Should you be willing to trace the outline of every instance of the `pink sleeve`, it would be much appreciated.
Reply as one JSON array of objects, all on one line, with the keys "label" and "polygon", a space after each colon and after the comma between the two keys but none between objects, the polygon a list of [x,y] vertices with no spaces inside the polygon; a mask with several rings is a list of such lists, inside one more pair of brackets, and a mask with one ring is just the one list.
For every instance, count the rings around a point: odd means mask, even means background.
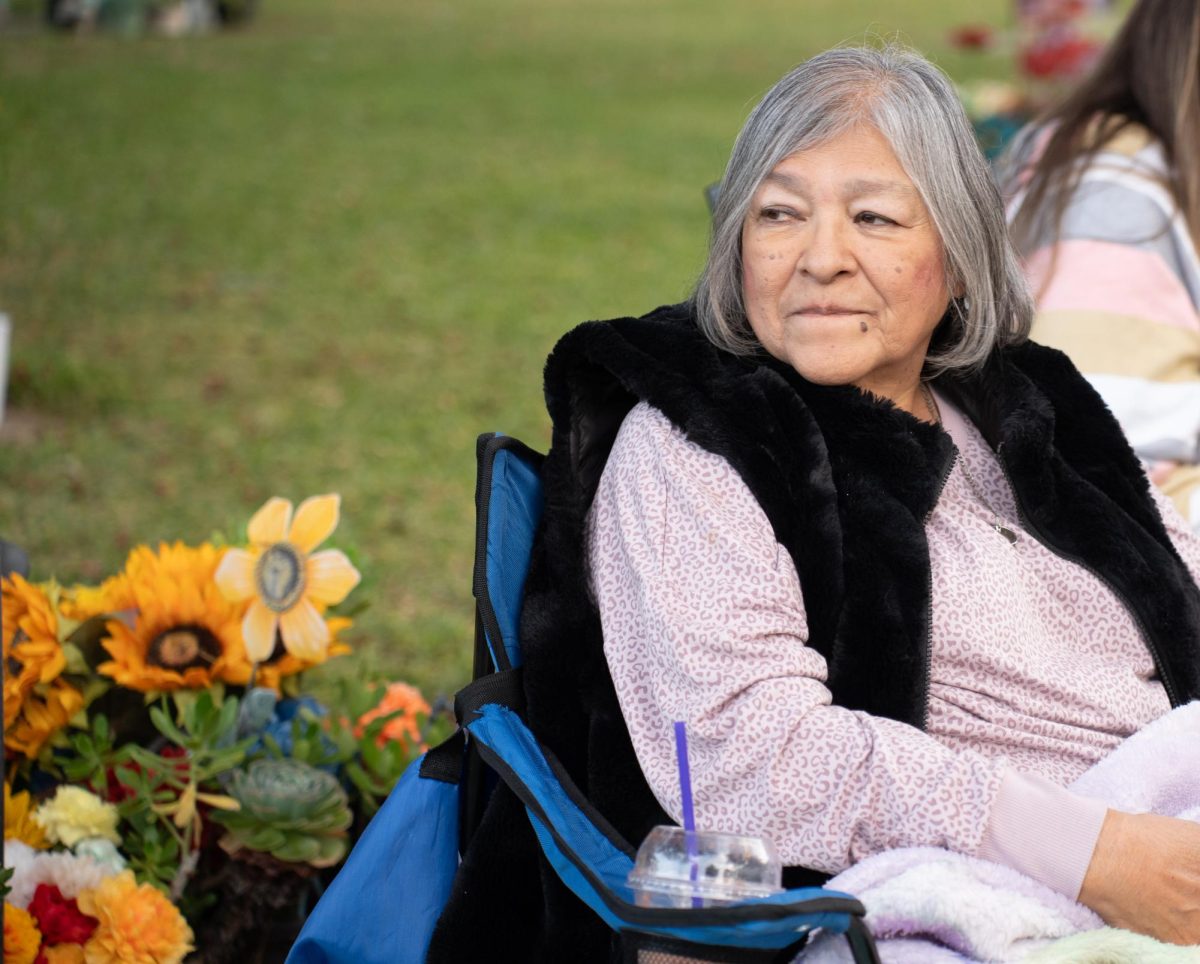
[{"label": "pink sleeve", "polygon": [[1021,773],[1010,769],[1004,773],[977,856],[1007,865],[1076,900],[1101,830],[1107,807],[1100,801],[1078,795],[1039,776]]},{"label": "pink sleeve", "polygon": [[932,845],[974,855],[979,848],[1005,766],[974,752],[954,752],[912,726],[831,705],[823,657],[807,646],[805,610],[795,568],[750,492],[726,461],[686,441],[660,412],[641,404],[626,419],[604,472],[589,518],[589,558],[610,669],[641,767],[662,806],[678,819],[681,811],[672,741],[672,721],[688,723],[697,823],[704,828],[755,833],[773,839],[785,861],[834,873],[873,853],[901,846]]}]

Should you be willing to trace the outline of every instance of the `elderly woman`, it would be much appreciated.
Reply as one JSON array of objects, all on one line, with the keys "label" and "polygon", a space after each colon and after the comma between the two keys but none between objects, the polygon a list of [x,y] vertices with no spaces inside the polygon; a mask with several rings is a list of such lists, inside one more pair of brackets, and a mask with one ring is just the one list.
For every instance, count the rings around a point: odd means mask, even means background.
[{"label": "elderly woman", "polygon": [[[1150,485],[1110,413],[1063,355],[1027,342],[1032,306],[1006,233],[1001,203],[949,82],[925,60],[902,50],[839,49],[814,58],[785,76],[754,110],[736,144],[721,188],[708,263],[691,302],[636,318],[584,325],[564,337],[548,361],[545,386],[555,433],[545,468],[547,507],[523,611],[528,720],[618,832],[636,844],[653,823],[681,816],[670,723],[688,722],[698,823],[706,827],[772,838],[791,868],[785,882],[813,881],[887,848],[928,844],[1005,863],[1092,907],[1109,921],[1176,942],[1200,942],[1200,827],[1162,816],[1116,813],[1063,787],[1140,727],[1200,694],[1200,543]],[[456,893],[435,937],[431,960],[606,960],[604,933],[540,865],[521,807],[501,788],[464,859]]]}]

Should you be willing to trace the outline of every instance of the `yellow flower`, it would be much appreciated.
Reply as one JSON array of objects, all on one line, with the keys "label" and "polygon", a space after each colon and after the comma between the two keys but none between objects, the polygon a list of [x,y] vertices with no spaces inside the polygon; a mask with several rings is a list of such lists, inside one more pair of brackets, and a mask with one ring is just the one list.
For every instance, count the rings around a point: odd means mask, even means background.
[{"label": "yellow flower", "polygon": [[259,664],[272,655],[278,633],[288,653],[311,664],[325,659],[332,639],[330,628],[322,617],[324,609],[341,601],[361,579],[358,572],[341,550],[312,551],[337,528],[341,498],[334,493],[305,499],[294,513],[291,501],[276,497],[263,504],[248,525],[249,550],[232,549],[227,552],[217,572],[216,581],[228,598],[237,601],[252,600],[241,627],[249,659]]},{"label": "yellow flower", "polygon": [[162,893],[148,884],[138,885],[129,870],[106,879],[94,889],[81,893],[78,898],[79,910],[99,920],[97,928],[85,946],[86,964],[178,964],[193,948],[193,933],[181,914]]},{"label": "yellow flower", "polygon": [[[14,573],[0,580],[0,593],[3,605],[0,609],[0,628],[7,673],[23,675],[33,672],[37,682],[48,683],[60,674],[66,666],[66,659],[59,638],[59,620],[53,604],[45,589],[27,581],[18,574]],[[8,662],[11,658],[20,662],[20,669],[14,669]],[[6,723],[9,709],[6,705]]]},{"label": "yellow flower", "polygon": [[269,658],[258,665],[256,685],[267,687],[280,691],[282,679],[295,675],[322,663],[329,658],[350,653],[352,648],[339,640],[338,634],[353,625],[352,619],[341,617],[330,617],[325,620],[330,632],[331,640],[328,650],[322,657],[311,661],[298,658],[290,653],[280,645],[277,645]]},{"label": "yellow flower", "polygon": [[25,697],[20,714],[13,726],[6,730],[4,740],[6,747],[24,754],[28,759],[35,759],[49,739],[69,722],[84,706],[83,694],[60,677],[47,686],[39,685]]},{"label": "yellow flower", "polygon": [[[47,689],[66,668],[66,658],[59,638],[60,626],[54,604],[46,590],[15,573],[0,580],[0,639],[2,643],[5,744],[10,748],[22,750],[31,758],[36,756],[45,740],[70,718],[46,714]],[[15,727],[21,727],[21,737],[9,732]]]},{"label": "yellow flower", "polygon": [[81,840],[98,837],[107,839],[116,844],[120,844],[120,837],[117,832],[118,813],[116,807],[81,787],[72,785],[59,785],[54,797],[42,803],[32,817],[45,831],[50,841],[72,847]]},{"label": "yellow flower", "polygon": [[32,916],[25,910],[5,902],[3,908],[3,964],[33,964],[38,954],[42,936]]},{"label": "yellow flower", "polygon": [[41,850],[48,849],[49,844],[41,827],[31,817],[30,795],[26,790],[13,795],[9,783],[4,784],[4,839],[16,839],[35,849]]},{"label": "yellow flower", "polygon": [[100,586],[77,585],[64,591],[60,604],[60,609],[65,616],[80,622],[99,615],[115,613],[135,606],[134,595],[127,576],[122,572],[106,579]]},{"label": "yellow flower", "polygon": [[120,580],[106,582],[104,610],[129,612],[130,619],[110,619],[106,625],[108,635],[101,643],[113,659],[98,666],[99,671],[126,687],[141,691],[155,691],[208,688],[216,679],[241,685],[248,681],[250,669],[238,624],[243,610],[227,601],[212,579],[224,552],[207,543],[195,548],[176,543],[160,545],[157,553],[143,544],[131,552]]}]

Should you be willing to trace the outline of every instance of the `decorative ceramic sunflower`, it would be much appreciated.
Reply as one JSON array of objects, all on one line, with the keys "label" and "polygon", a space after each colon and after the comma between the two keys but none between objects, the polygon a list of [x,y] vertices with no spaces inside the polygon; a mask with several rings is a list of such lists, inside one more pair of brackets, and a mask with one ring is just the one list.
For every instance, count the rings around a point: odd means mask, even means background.
[{"label": "decorative ceramic sunflower", "polygon": [[226,599],[213,580],[224,551],[206,543],[194,548],[177,543],[160,545],[157,552],[144,545],[132,550],[122,573],[125,581],[117,584],[129,598],[110,598],[110,608],[129,611],[129,619],[110,619],[106,625],[108,636],[101,643],[112,658],[97,669],[126,687],[141,691],[160,691],[208,688],[215,680],[244,685],[251,676],[239,625],[243,610]]},{"label": "decorative ceramic sunflower", "polygon": [[257,667],[256,685],[272,688],[278,692],[281,691],[283,679],[293,676],[322,663],[329,658],[347,654],[352,648],[339,640],[339,633],[353,625],[352,619],[341,617],[326,617],[325,622],[330,631],[331,640],[327,650],[322,658],[310,661],[298,658],[286,650],[278,633],[276,635],[276,644],[270,656]]},{"label": "decorative ceramic sunflower", "polygon": [[342,601],[360,580],[360,575],[342,551],[329,549],[318,552],[312,551],[334,532],[339,520],[340,497],[335,493],[307,498],[294,513],[291,501],[275,496],[257,511],[248,525],[249,550],[231,549],[226,554],[216,574],[216,581],[228,598],[235,601],[252,600],[242,625],[247,654],[256,664],[268,659],[274,651],[277,633],[289,655],[313,664],[327,657],[332,638],[330,627],[322,615],[325,608]]}]

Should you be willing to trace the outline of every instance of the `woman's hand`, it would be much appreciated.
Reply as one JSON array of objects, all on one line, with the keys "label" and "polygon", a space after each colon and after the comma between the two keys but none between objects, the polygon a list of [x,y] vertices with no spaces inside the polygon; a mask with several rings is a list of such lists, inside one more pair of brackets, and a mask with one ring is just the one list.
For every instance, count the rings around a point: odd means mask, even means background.
[{"label": "woman's hand", "polygon": [[1188,821],[1152,814],[1130,814],[1109,809],[1079,894],[1079,901],[1094,910],[1110,925],[1142,933],[1163,941],[1181,945],[1200,944],[1200,825]]}]

